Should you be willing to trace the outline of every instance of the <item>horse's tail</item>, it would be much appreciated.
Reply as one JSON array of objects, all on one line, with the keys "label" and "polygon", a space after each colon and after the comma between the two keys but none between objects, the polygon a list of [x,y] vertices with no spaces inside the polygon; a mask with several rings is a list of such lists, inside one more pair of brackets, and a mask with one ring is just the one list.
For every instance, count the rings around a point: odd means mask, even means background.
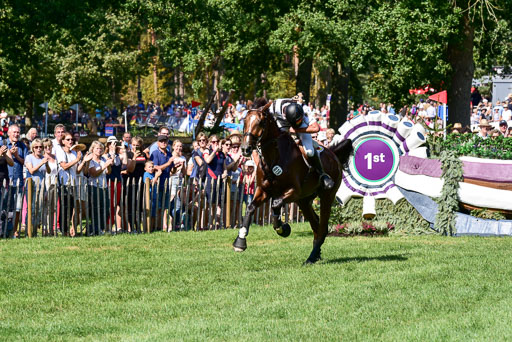
[{"label": "horse's tail", "polygon": [[333,143],[329,148],[337,157],[343,169],[347,169],[349,159],[353,152],[352,140],[348,139],[344,140],[333,139]]}]

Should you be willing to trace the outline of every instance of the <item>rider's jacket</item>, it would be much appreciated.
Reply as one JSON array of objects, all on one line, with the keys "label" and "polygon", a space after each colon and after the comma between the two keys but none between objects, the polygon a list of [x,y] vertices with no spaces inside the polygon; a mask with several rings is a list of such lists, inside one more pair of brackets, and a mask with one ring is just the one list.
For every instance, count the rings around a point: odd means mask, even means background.
[{"label": "rider's jacket", "polygon": [[[294,100],[289,98],[283,99],[278,99],[273,102],[269,109],[270,113],[272,113],[277,123],[279,128],[283,130],[289,130],[292,125],[286,118],[285,114],[285,110],[287,106],[293,103],[298,103]],[[308,125],[307,116],[303,119],[305,120]]]}]

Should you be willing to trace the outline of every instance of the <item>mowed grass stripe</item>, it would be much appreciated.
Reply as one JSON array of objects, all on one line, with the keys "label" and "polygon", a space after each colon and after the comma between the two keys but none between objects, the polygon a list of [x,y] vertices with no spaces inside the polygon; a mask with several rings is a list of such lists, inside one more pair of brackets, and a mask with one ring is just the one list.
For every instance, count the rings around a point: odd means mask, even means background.
[{"label": "mowed grass stripe", "polygon": [[312,235],[307,224],[292,226],[292,235],[285,239],[278,237],[270,227],[253,227],[248,238],[248,250],[243,253],[233,253],[231,246],[237,232],[233,230],[195,233],[108,236],[76,239],[46,238],[0,241],[0,340],[109,340],[146,341],[189,340],[194,341],[287,340],[410,341],[511,340],[512,298],[509,294],[512,275],[510,270],[512,239],[467,237],[411,236],[328,238],[323,249],[323,260],[313,267],[301,266],[312,248]]}]

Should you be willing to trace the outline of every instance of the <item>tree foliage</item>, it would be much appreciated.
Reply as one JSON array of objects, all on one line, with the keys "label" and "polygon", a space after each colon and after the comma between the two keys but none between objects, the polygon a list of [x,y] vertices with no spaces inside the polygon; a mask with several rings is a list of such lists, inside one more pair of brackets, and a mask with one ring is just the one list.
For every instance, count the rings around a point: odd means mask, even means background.
[{"label": "tree foliage", "polygon": [[[3,0],[0,10],[0,104],[13,110],[32,112],[33,105],[49,100],[54,107],[64,107],[76,102],[91,108],[105,104],[118,104],[128,86],[133,89],[137,75],[143,78],[160,77],[155,83],[164,95],[150,94],[163,99],[170,99],[173,74],[180,73],[191,96],[205,102],[212,90],[236,90],[238,96],[249,98],[265,94],[272,96],[291,96],[293,85],[310,88],[312,69],[326,89],[320,93],[331,93],[333,125],[339,125],[345,120],[349,100],[357,102],[364,97],[394,103],[398,106],[411,101],[408,89],[430,85],[437,89],[449,89],[450,120],[467,116],[464,109],[475,67],[487,73],[495,65],[512,65],[512,29],[507,10],[512,8],[512,0],[472,0],[465,2],[434,0],[372,0],[365,2],[353,0],[282,0],[278,1],[226,0],[145,1],[131,0],[117,0],[110,2],[95,0],[19,1]],[[293,58],[299,59],[299,74],[293,72]],[[155,35],[156,41],[147,38],[150,33]]]}]

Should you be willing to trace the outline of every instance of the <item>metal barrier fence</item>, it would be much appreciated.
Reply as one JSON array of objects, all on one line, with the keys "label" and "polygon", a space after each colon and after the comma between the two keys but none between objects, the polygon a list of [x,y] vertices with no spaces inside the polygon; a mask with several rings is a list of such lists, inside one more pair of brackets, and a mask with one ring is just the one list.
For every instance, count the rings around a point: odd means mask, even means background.
[{"label": "metal barrier fence", "polygon": [[[0,238],[14,237],[59,236],[85,236],[126,233],[148,233],[161,230],[174,231],[195,231],[231,228],[240,228],[241,222],[250,199],[244,192],[245,184],[239,180],[206,178],[204,182],[193,178],[173,177],[152,185],[148,178],[145,183],[140,179],[129,178],[123,182],[99,181],[78,177],[75,185],[49,184],[36,178],[27,178],[24,183],[10,184],[3,184],[0,189]],[[271,224],[271,207],[269,199],[255,211],[253,222],[260,225]],[[304,219],[297,205],[293,203],[282,207],[283,222],[303,222]]]}]

